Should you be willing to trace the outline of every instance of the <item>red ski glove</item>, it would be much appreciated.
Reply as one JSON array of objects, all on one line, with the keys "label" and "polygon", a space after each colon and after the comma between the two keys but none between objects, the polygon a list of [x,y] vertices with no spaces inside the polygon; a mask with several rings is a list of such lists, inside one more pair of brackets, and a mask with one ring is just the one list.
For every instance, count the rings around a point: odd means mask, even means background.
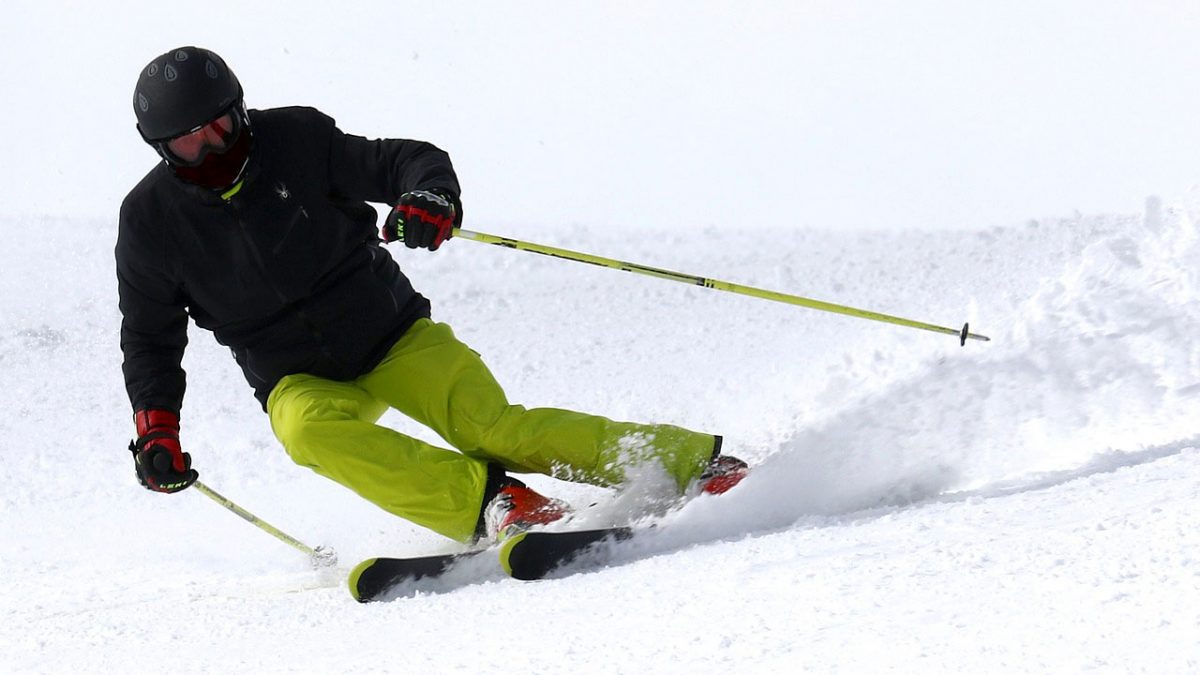
[{"label": "red ski glove", "polygon": [[138,439],[130,443],[129,449],[134,454],[135,468],[140,484],[153,492],[173,493],[185,489],[197,480],[198,472],[192,469],[190,454],[182,452],[179,439],[179,416],[171,411],[150,409],[138,411],[135,416]]},{"label": "red ski glove", "polygon": [[401,196],[399,202],[387,216],[382,231],[384,241],[390,243],[402,239],[408,248],[425,248],[434,252],[443,242],[452,236],[452,229],[456,222],[457,214],[455,202],[451,195],[441,190],[417,190],[405,193]]}]

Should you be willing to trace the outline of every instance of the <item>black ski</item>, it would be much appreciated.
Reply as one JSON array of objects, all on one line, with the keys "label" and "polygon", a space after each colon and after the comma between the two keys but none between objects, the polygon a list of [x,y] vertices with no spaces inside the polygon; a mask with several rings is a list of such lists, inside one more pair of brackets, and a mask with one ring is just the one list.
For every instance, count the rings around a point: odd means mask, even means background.
[{"label": "black ski", "polygon": [[[522,580],[537,580],[587,554],[594,556],[602,553],[601,543],[627,540],[634,534],[631,527],[614,527],[601,529],[549,532],[522,532],[502,542],[499,549],[500,562],[505,571],[514,578]],[[402,584],[423,579],[434,579],[444,576],[462,562],[496,550],[492,548],[455,553],[407,558],[380,557],[368,559],[358,564],[347,577],[350,593],[358,602],[366,603],[386,599],[390,592]]]},{"label": "black ski", "polygon": [[360,563],[351,571],[348,581],[351,595],[360,602],[365,603],[382,599],[393,589],[403,583],[420,579],[436,578],[444,575],[460,563],[490,551],[490,548],[458,553],[409,558],[371,558]]},{"label": "black ski", "polygon": [[540,580],[553,571],[586,555],[597,558],[588,562],[600,563],[604,551],[602,544],[629,539],[634,535],[631,527],[614,527],[600,529],[553,532],[525,532],[517,534],[501,543],[500,550],[500,560],[503,567],[513,578],[524,580]]},{"label": "black ski", "polygon": [[[522,580],[541,580],[557,569],[583,559],[590,565],[603,565],[611,557],[612,549],[605,545],[629,539],[634,535],[633,527],[620,526],[586,530],[520,532],[504,539],[499,545],[500,564],[511,577]],[[476,558],[481,554],[496,551],[494,547],[457,553],[411,558],[373,558],[364,561],[354,568],[348,579],[350,592],[358,601],[366,603],[386,598],[392,590],[403,583],[425,579],[435,580],[448,575],[461,563]],[[725,462],[714,463],[715,470],[701,477],[710,479],[704,490],[711,494],[721,494],[736,485],[748,470],[744,461],[727,457]],[[720,489],[713,489],[712,480],[720,480]]]}]

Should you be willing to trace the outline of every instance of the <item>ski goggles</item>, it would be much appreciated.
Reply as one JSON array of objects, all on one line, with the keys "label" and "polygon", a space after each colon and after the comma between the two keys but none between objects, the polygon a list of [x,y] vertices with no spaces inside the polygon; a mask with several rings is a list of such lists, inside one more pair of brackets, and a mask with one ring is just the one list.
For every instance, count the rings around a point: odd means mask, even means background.
[{"label": "ski goggles", "polygon": [[201,165],[205,157],[211,152],[222,153],[229,149],[237,138],[241,129],[240,115],[231,109],[214,119],[189,131],[161,142],[159,146],[168,160],[174,164],[187,167],[196,167]]}]

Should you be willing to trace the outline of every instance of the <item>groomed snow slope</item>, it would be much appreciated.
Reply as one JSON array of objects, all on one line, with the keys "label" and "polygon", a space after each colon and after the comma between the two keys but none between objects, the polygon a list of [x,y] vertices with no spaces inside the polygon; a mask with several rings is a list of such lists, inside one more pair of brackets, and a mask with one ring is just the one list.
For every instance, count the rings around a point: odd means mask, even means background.
[{"label": "groomed snow slope", "polygon": [[[577,408],[626,419],[666,421],[725,434],[728,450],[758,465],[741,487],[722,498],[702,498],[667,519],[669,525],[616,551],[614,565],[532,585],[503,578],[492,566],[385,604],[359,606],[344,591],[344,569],[365,556],[446,551],[450,547],[289,462],[227,353],[197,330],[184,363],[190,375],[182,438],[205,482],[306,543],[333,545],[343,561],[337,573],[311,571],[302,557],[192,491],[168,497],[138,488],[125,447],[130,431],[121,377],[111,253],[115,224],[103,220],[10,219],[0,292],[0,428],[7,459],[0,467],[0,665],[19,671],[482,670],[557,672],[764,672],[785,667],[817,671],[1190,671],[1200,668],[1200,537],[1198,533],[1200,349],[1200,255],[1194,201],[1147,202],[1142,215],[1049,220],[979,232],[834,233],[811,230],[764,231],[749,239],[728,230],[677,231],[549,229],[522,232],[529,239],[950,325],[965,321],[994,340],[960,347],[954,339],[459,241],[434,254],[391,249],[443,319],[483,355],[517,402]],[[624,496],[541,479],[536,486],[582,505],[599,502],[589,519],[619,519],[655,478],[649,473]],[[388,424],[429,437],[403,418],[388,416]]]}]

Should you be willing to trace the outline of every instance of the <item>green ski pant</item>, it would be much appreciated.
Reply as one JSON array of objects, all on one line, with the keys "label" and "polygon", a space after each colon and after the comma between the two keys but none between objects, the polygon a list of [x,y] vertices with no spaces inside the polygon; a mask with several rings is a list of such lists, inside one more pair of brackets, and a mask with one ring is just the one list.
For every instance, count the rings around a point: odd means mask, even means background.
[{"label": "green ski pant", "polygon": [[[626,466],[656,460],[676,481],[681,490],[701,473],[714,452],[715,436],[666,425],[645,425],[612,421],[601,417],[551,408],[528,409],[510,403],[479,355],[457,340],[449,326],[422,318],[407,331],[374,370],[352,381],[335,381],[306,374],[285,376],[271,392],[267,404],[272,430],[295,462],[350,488],[383,509],[461,542],[474,539],[491,462],[498,463],[511,472],[544,474],[604,486],[621,484]],[[443,449],[376,424],[389,406],[433,430],[459,452]]]}]

